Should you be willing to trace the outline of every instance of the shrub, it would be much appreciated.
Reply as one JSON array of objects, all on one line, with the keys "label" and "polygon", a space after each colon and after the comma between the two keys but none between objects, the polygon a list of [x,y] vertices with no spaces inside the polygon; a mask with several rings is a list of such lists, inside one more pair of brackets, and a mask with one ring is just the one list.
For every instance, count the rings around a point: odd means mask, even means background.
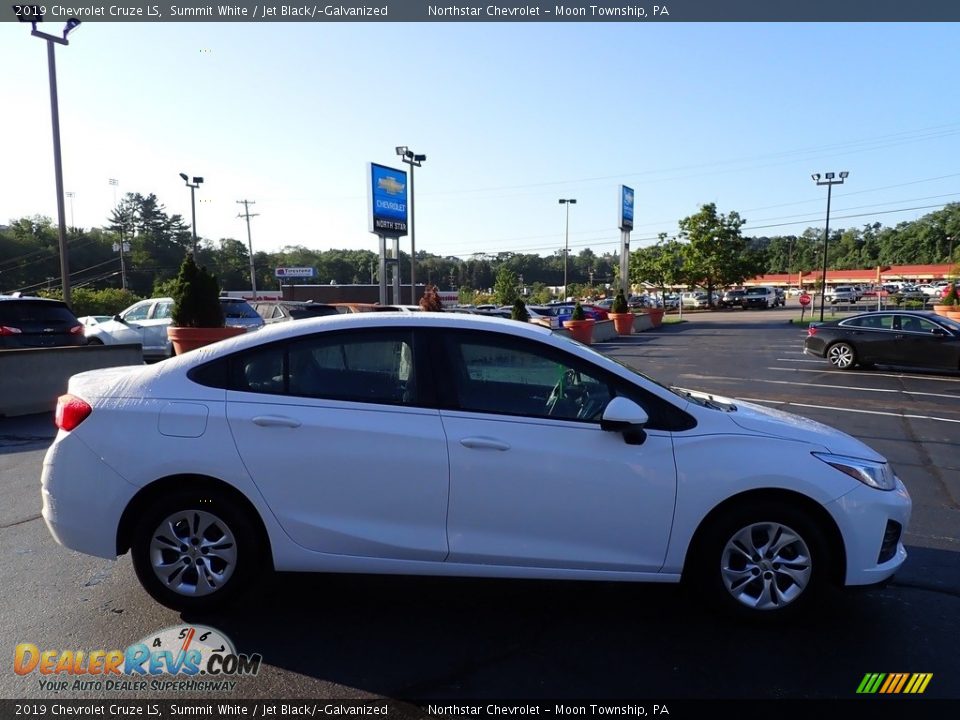
[{"label": "shrub", "polygon": [[955,284],[951,284],[947,293],[940,299],[940,304],[954,306],[960,305],[960,295],[957,291],[957,287]]},{"label": "shrub", "polygon": [[224,326],[224,317],[219,298],[220,290],[218,280],[205,267],[197,266],[192,254],[188,254],[182,263],[171,294],[174,301],[172,312],[172,324],[177,327],[214,328]]},{"label": "shrub", "polygon": [[515,300],[515,301],[512,307],[511,314],[511,318],[516,321],[527,322],[530,317],[523,300],[519,298]]},{"label": "shrub", "polygon": [[628,305],[622,289],[619,289],[612,304],[611,311],[616,314],[620,314],[629,312]]},{"label": "shrub", "polygon": [[439,312],[443,311],[443,307],[437,287],[433,285],[427,285],[424,290],[424,293],[419,302],[420,310],[432,312]]},{"label": "shrub", "polygon": [[580,302],[578,301],[575,306],[570,320],[578,321],[586,320],[586,316]]}]

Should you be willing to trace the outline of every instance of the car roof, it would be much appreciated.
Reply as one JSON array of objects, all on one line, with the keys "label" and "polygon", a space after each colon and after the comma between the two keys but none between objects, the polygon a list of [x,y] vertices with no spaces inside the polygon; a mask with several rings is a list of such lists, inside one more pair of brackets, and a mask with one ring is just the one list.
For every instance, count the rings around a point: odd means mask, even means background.
[{"label": "car roof", "polygon": [[37,296],[22,296],[0,295],[0,301],[21,301],[53,303],[64,305],[63,301],[55,298],[45,298]]}]

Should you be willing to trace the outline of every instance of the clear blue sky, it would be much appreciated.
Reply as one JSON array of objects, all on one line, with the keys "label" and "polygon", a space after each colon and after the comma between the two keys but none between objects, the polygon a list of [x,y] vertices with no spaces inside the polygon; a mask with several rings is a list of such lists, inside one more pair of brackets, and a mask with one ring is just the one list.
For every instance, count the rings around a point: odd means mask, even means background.
[{"label": "clear blue sky", "polygon": [[[417,248],[444,256],[503,251],[550,253],[564,244],[564,196],[578,199],[570,214],[571,248],[617,249],[616,192],[619,182],[636,188],[634,247],[647,244],[707,201],[747,218],[746,234],[798,233],[823,223],[826,189],[814,186],[810,173],[849,170],[848,184],[834,189],[832,227],[878,222],[889,225],[930,213],[930,208],[888,212],[960,200],[960,97],[956,91],[957,35],[953,24],[496,24],[490,23],[372,24],[128,24],[87,22],[57,52],[65,180],[77,226],[102,226],[114,202],[108,178],[118,178],[120,191],[156,194],[169,211],[190,219],[189,193],[178,172],[206,178],[198,194],[197,227],[202,238],[247,238],[237,199],[252,199],[254,250],[302,244],[314,249],[378,247],[367,230],[365,168],[368,161],[397,165],[394,146],[404,144],[429,157],[416,176]],[[8,80],[3,91],[0,222],[36,213],[56,217],[45,46],[23,24],[0,24],[0,63]]]}]

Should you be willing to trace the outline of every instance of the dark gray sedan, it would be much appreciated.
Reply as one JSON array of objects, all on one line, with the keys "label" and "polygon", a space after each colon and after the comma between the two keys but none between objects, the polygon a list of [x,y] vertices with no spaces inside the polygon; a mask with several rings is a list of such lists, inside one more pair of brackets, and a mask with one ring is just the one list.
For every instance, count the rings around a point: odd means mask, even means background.
[{"label": "dark gray sedan", "polygon": [[931,368],[960,371],[960,323],[930,312],[914,311],[881,311],[860,314],[821,324],[811,324],[804,346],[805,353],[827,359],[830,364],[839,369],[847,370],[857,366],[868,368],[876,364]]}]

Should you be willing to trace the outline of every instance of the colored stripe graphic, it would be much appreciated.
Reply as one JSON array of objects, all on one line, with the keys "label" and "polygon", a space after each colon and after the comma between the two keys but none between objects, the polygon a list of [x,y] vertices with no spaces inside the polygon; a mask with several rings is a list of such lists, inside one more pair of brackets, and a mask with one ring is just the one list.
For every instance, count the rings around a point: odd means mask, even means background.
[{"label": "colored stripe graphic", "polygon": [[933,677],[933,673],[866,673],[860,683],[856,691],[857,694],[923,694]]}]

